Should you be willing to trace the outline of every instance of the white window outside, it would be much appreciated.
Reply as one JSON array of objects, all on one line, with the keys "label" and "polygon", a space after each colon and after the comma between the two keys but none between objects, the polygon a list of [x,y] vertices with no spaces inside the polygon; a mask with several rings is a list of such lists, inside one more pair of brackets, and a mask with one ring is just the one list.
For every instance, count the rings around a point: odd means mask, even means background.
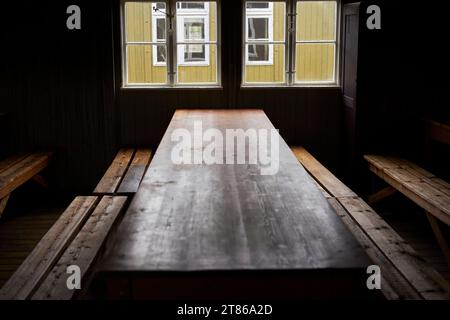
[{"label": "white window outside", "polygon": [[273,64],[273,38],[273,3],[269,2],[247,2],[246,5],[245,42],[246,40],[245,60],[247,65],[269,65]]},{"label": "white window outside", "polygon": [[160,43],[163,45],[156,45],[152,51],[153,59],[153,65],[158,66],[165,66],[167,61],[166,46],[166,14],[165,3],[161,2],[157,3],[151,3],[152,11],[152,41],[155,43]]},{"label": "white window outside", "polygon": [[205,45],[209,42],[209,3],[205,2],[187,2],[183,3],[177,3],[176,17],[177,21],[177,61],[179,66],[208,66],[210,63],[210,57],[209,46]]}]

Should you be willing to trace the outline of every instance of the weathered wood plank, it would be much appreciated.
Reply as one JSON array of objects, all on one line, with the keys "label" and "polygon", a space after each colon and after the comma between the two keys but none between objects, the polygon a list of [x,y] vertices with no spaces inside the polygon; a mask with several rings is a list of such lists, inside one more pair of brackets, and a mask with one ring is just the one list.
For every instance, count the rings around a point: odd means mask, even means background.
[{"label": "weathered wood plank", "polygon": [[44,169],[48,164],[50,159],[51,153],[47,152],[38,152],[40,153],[35,153],[16,163],[0,173],[0,199],[3,198]]},{"label": "weathered wood plank", "polygon": [[0,162],[0,173],[4,171],[9,168],[9,167],[26,158],[31,153],[23,153],[21,154],[15,155],[7,158],[1,161]]},{"label": "weathered wood plank", "polygon": [[138,149],[135,154],[133,159],[119,187],[117,193],[122,194],[136,193],[141,182],[144,176],[146,170],[150,162],[152,150],[148,149]]},{"label": "weathered wood plank", "polygon": [[426,182],[418,180],[413,182],[407,181],[401,182],[401,176],[390,171],[392,169],[385,170],[375,166],[371,163],[369,163],[369,169],[408,198],[446,224],[450,226],[450,203],[447,195],[433,188]]},{"label": "weathered wood plank", "polygon": [[[125,277],[152,277],[162,271],[173,271],[187,273],[194,271],[201,273],[211,271],[221,274],[267,270],[282,274],[290,270],[300,274],[313,269],[316,275],[325,272],[350,270],[353,277],[362,275],[370,262],[365,253],[325,199],[287,145],[261,110],[184,110],[176,112],[155,154],[142,183],[120,225],[112,249],[99,270],[105,274],[119,274]],[[179,127],[192,131],[196,121],[202,121],[203,129],[215,128],[225,133],[225,129],[263,129],[274,130],[279,140],[279,171],[273,175],[260,175],[261,164],[250,164],[176,165],[171,159],[172,148],[175,144],[171,139],[172,132]],[[209,144],[203,140],[203,146],[192,145],[192,154]],[[364,282],[357,282],[366,290]],[[335,281],[343,280],[336,276]],[[135,281],[136,286],[143,282]]]},{"label": "weathered wood plank", "polygon": [[374,242],[384,253],[393,264],[410,282],[423,297],[427,299],[449,299],[450,287],[443,277],[434,270],[428,267],[420,257],[416,253],[388,224],[361,199],[357,197],[341,197],[337,199],[340,203],[358,224]]},{"label": "weathered wood plank", "polygon": [[443,193],[448,196],[450,196],[450,184],[443,180],[438,178],[433,174],[408,160],[396,157],[388,156],[387,157],[374,155],[365,155],[364,157],[369,163],[378,168],[386,171],[393,172],[397,171],[401,173],[399,178],[403,178],[400,176],[404,176],[405,180],[410,181],[420,181],[425,182],[430,185],[430,187],[435,189]]},{"label": "weathered wood plank", "polygon": [[292,151],[300,162],[311,175],[316,178],[319,183],[328,192],[336,197],[340,197],[347,196],[351,197],[356,195],[355,193],[340,181],[326,168],[319,162],[307,151],[302,147],[291,147]]},{"label": "weathered wood plank", "polygon": [[36,291],[32,298],[38,300],[50,299],[53,300],[68,300],[73,298],[77,290],[69,290],[66,284],[68,274],[66,272],[68,266],[72,265],[76,265],[80,268],[82,289],[88,285],[85,281],[93,266],[94,262],[97,258],[113,225],[116,221],[123,209],[127,199],[125,196],[104,196],[96,208],[80,231],[49,274]]},{"label": "weathered wood plank", "polygon": [[130,163],[134,153],[134,149],[121,149],[118,153],[110,166],[94,190],[94,194],[114,194],[123,178],[124,175]]},{"label": "weathered wood plank", "polygon": [[94,208],[98,198],[93,196],[91,197],[77,197],[74,200],[57,221],[38,243],[35,248],[5,285],[0,290],[0,299],[16,299],[21,300],[29,298],[40,283],[57,261],[80,229]]},{"label": "weathered wood plank", "polygon": [[381,270],[382,284],[381,289],[386,298],[391,300],[408,299],[422,299],[422,297],[403,275],[397,270],[389,259],[370,237],[361,228],[353,219],[351,215],[342,206],[336,198],[328,198],[328,200],[335,210],[338,215],[343,221],[363,247],[368,255],[372,260],[374,264],[379,266]]}]

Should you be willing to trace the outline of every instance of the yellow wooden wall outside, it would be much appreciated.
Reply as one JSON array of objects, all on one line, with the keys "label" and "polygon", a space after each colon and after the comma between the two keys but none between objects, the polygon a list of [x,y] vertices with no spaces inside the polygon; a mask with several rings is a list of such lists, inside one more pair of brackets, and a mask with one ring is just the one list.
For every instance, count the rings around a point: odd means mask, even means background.
[{"label": "yellow wooden wall outside", "polygon": [[[253,83],[276,82],[281,83],[285,82],[285,46],[278,44],[273,46],[273,64],[269,65],[246,65],[245,70],[245,83]],[[273,25],[274,23],[273,37],[274,41],[285,41],[285,4],[280,2],[281,3],[273,2]],[[245,23],[249,23],[246,20]]]},{"label": "yellow wooden wall outside", "polygon": [[[163,84],[167,83],[167,66],[153,66],[152,50],[157,48],[155,45],[127,45],[127,52],[128,59],[127,68],[128,84],[143,84],[148,83],[159,84]],[[126,2],[126,31],[127,41],[152,41],[152,12],[150,2]],[[182,66],[178,67],[178,83],[217,83],[217,45],[210,45],[205,47],[210,50],[209,66]],[[210,41],[217,41],[216,35],[217,33],[216,2],[210,2],[210,24],[209,28],[210,32]]]},{"label": "yellow wooden wall outside", "polygon": [[[311,2],[305,1],[297,2],[297,41],[335,40],[335,33],[336,23],[335,18],[336,6],[336,2],[332,1],[317,1]],[[319,43],[307,44],[303,43],[296,45],[296,81],[301,82],[328,81],[334,81],[334,71],[335,49],[334,44],[326,43]]]},{"label": "yellow wooden wall outside", "polygon": [[[167,81],[167,66],[153,66],[152,50],[157,46],[149,45],[129,45],[127,48],[127,53],[128,59],[127,64],[128,84],[154,83],[165,84]],[[151,8],[150,3],[142,2],[128,2],[125,4],[126,20],[126,31],[127,41],[152,41],[152,31]]]}]

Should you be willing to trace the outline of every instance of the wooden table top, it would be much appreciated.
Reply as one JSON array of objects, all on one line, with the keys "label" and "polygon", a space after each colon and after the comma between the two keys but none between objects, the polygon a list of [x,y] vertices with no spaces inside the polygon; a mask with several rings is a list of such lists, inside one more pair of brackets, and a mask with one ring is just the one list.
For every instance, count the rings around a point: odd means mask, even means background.
[{"label": "wooden table top", "polygon": [[204,271],[251,270],[277,270],[364,269],[370,264],[365,253],[326,200],[281,137],[279,147],[280,161],[278,174],[272,175],[260,175],[260,165],[247,164],[177,165],[171,159],[171,152],[176,143],[171,141],[171,133],[178,128],[184,128],[193,133],[194,121],[202,121],[203,132],[209,128],[219,128],[225,134],[225,129],[275,129],[262,110],[177,110],[157,150],[140,187],[116,232],[113,243],[99,270],[106,272]]}]

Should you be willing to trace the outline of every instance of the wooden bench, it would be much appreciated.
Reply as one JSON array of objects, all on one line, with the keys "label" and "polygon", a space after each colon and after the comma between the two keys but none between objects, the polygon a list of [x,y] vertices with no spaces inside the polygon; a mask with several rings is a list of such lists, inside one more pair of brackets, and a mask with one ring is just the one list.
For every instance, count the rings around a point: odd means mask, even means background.
[{"label": "wooden bench", "polygon": [[[363,157],[368,161],[370,170],[390,185],[387,189],[400,192],[425,210],[427,216],[438,243],[442,250],[448,264],[450,267],[450,253],[445,239],[439,226],[438,220],[447,225],[450,225],[450,184],[435,176],[429,172],[409,161],[401,158],[396,157],[373,155],[367,155]],[[372,198],[378,201],[384,198],[383,196],[376,196],[384,192],[383,190],[375,194]],[[393,192],[385,193],[387,196]]]},{"label": "wooden bench", "polygon": [[376,265],[380,266],[381,270],[382,283],[381,290],[387,299],[450,299],[450,287],[443,277],[433,269],[428,266],[423,260],[368,204],[340,181],[302,147],[292,147],[293,151],[299,161],[317,182],[324,195],[344,222],[364,248],[366,252]]},{"label": "wooden bench", "polygon": [[0,162],[0,216],[1,216],[9,199],[11,193],[16,189],[29,180],[33,179],[41,184],[46,185],[45,181],[39,174],[43,169],[47,167],[51,156],[51,152],[37,152],[37,153],[17,155],[6,159]]},{"label": "wooden bench", "polygon": [[152,150],[148,149],[121,149],[117,154],[115,158],[103,177],[94,190],[94,195],[109,195],[122,194],[127,195],[136,193],[147,168],[151,160]]},{"label": "wooden bench", "polygon": [[86,287],[90,276],[90,272],[95,261],[100,256],[109,232],[123,210],[128,198],[124,196],[106,196],[102,197],[92,196],[80,196],[75,199],[52,227],[40,241],[34,249],[4,286],[0,290],[0,299],[12,299],[16,300],[33,299],[72,299],[81,290],[69,290],[66,284],[67,278],[71,275],[66,272],[68,266],[75,265],[80,268],[82,289]]}]

